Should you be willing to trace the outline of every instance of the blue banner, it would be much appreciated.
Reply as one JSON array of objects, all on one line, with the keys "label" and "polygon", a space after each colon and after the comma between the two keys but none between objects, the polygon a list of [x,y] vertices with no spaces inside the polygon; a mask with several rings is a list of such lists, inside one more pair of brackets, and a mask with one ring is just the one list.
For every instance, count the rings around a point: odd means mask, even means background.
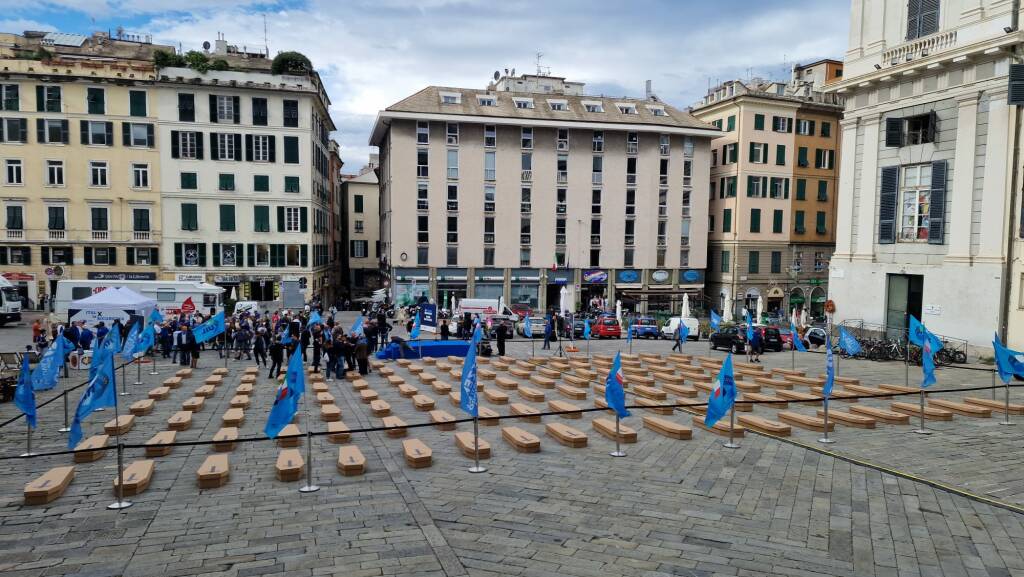
[{"label": "blue banner", "polygon": [[289,359],[285,381],[279,387],[265,427],[265,434],[271,438],[276,438],[280,431],[292,421],[297,411],[299,399],[303,393],[305,375],[302,360],[302,351],[298,347]]},{"label": "blue banner", "polygon": [[467,413],[474,417],[478,417],[477,378],[477,346],[482,339],[482,329],[477,325],[472,336],[463,365],[460,380],[460,408]]},{"label": "blue banner", "polygon": [[624,379],[621,364],[621,351],[616,356],[605,382],[605,400],[609,407],[613,409],[619,418],[623,418],[631,415],[625,406]]},{"label": "blue banner", "polygon": [[718,331],[722,320],[720,315],[713,310],[710,310],[710,325],[713,331]]},{"label": "blue banner", "polygon": [[68,354],[75,350],[75,346],[60,334],[50,345],[43,354],[31,376],[33,389],[37,391],[51,389],[55,387],[62,367]]},{"label": "blue banner", "polygon": [[35,394],[31,382],[29,357],[26,353],[23,357],[21,370],[19,374],[14,397],[15,406],[24,413],[29,427],[36,428],[37,424],[36,413],[36,403]]},{"label": "blue banner", "polygon": [[730,353],[723,364],[708,400],[706,416],[704,423],[706,427],[711,428],[719,420],[728,413],[732,406],[736,396],[736,389],[733,371],[732,353]]},{"label": "blue banner", "polygon": [[225,319],[224,312],[220,311],[210,319],[200,325],[196,326],[192,331],[195,337],[196,345],[205,342],[217,336],[225,331]]},{"label": "blue banner", "polygon": [[437,305],[427,303],[422,305],[421,306],[422,317],[421,320],[421,325],[423,329],[429,332],[437,332],[438,321],[437,316]]}]

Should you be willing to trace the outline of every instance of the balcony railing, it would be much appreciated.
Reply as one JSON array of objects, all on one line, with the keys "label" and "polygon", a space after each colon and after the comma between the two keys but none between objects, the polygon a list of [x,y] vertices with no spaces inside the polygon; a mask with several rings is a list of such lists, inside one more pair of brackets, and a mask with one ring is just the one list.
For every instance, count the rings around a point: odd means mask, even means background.
[{"label": "balcony railing", "polygon": [[49,240],[64,240],[66,237],[66,230],[49,230]]},{"label": "balcony railing", "polygon": [[151,237],[151,231],[133,231],[133,240],[138,241],[149,241]]},{"label": "balcony railing", "polygon": [[881,65],[896,65],[900,63],[907,62],[957,47],[957,30],[940,32],[924,37],[915,39],[896,46],[882,53]]},{"label": "balcony railing", "polygon": [[110,236],[109,231],[99,231],[93,230],[95,231],[91,231],[91,236],[92,240],[109,240]]},{"label": "balcony railing", "polygon": [[663,186],[667,186],[668,184],[668,175],[664,174],[660,175],[659,176],[659,185]]},{"label": "balcony railing", "polygon": [[521,173],[521,181],[524,182],[531,182],[532,180],[532,170],[522,170]]},{"label": "balcony railing", "polygon": [[15,230],[7,229],[7,239],[24,239],[24,230]]}]

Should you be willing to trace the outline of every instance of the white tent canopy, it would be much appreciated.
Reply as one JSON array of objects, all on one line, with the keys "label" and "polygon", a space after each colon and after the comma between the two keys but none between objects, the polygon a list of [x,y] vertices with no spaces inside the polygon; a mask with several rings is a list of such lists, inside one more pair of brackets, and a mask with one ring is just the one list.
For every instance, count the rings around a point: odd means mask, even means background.
[{"label": "white tent canopy", "polygon": [[74,301],[68,305],[69,321],[84,321],[88,323],[95,323],[101,321],[110,322],[119,319],[126,324],[132,315],[147,317],[156,306],[156,301],[125,287],[112,287],[87,297]]}]

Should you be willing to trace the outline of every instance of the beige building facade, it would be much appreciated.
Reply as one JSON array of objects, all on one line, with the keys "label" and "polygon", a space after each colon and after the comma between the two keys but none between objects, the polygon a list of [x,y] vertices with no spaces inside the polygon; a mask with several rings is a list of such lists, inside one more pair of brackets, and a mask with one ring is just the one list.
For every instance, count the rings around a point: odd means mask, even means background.
[{"label": "beige building facade", "polygon": [[708,183],[702,176],[710,169],[710,140],[718,130],[656,99],[611,98],[585,95],[581,84],[550,76],[505,76],[483,89],[429,87],[380,112],[370,143],[380,149],[381,231],[382,252],[397,302],[427,297],[446,307],[460,297],[497,298],[532,309],[588,307],[592,302],[611,308],[618,299],[634,310],[677,312],[684,292],[697,304],[702,300],[706,256]]},{"label": "beige building facade", "polygon": [[346,260],[344,284],[350,299],[369,296],[377,289],[383,288],[386,277],[380,270],[381,244],[380,239],[380,188],[376,172],[376,156],[372,154],[370,163],[362,168],[358,175],[346,175],[342,176],[343,212],[346,242],[345,250]]}]

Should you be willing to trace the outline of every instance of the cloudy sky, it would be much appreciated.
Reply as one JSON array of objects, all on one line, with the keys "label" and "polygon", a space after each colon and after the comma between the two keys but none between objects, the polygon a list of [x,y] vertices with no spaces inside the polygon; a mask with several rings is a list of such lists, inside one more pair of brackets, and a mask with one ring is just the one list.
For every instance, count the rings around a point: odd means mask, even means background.
[{"label": "cloudy sky", "polygon": [[20,32],[29,29],[85,33],[124,27],[127,31],[152,34],[157,42],[179,45],[185,50],[196,49],[222,32],[231,44],[263,47],[265,20],[270,54],[295,49],[309,56],[327,84],[347,171],[357,171],[371,150],[366,141],[377,111],[430,84],[483,88],[495,70],[514,68],[520,73],[536,70],[536,52],[543,52],[542,63],[552,74],[587,83],[589,93],[642,96],[645,80],[652,80],[656,95],[681,108],[698,101],[712,81],[753,76],[786,78],[789,65],[825,57],[841,58],[846,47],[849,0],[634,0],[623,2],[584,0],[301,0],[274,2],[247,0],[0,0],[0,31]]}]

